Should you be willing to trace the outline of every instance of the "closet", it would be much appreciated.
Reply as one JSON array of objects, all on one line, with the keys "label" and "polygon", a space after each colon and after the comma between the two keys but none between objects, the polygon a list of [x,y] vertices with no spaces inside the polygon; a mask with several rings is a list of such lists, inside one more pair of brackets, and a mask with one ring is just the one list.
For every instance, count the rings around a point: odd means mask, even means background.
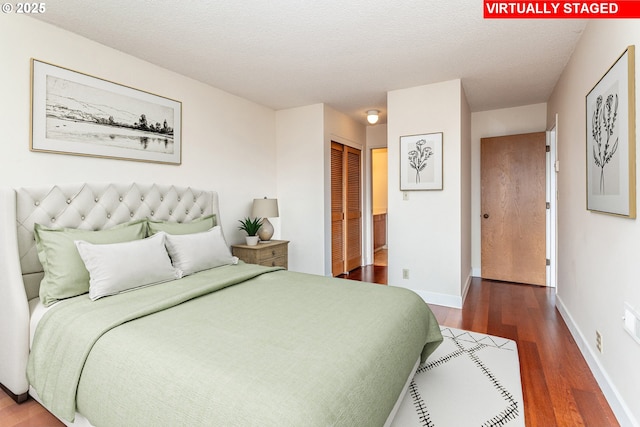
[{"label": "closet", "polygon": [[362,253],[362,228],[361,221],[362,217],[361,198],[361,151],[357,149],[335,142],[331,142],[331,210],[332,232],[332,272],[334,276],[353,270],[361,265]]}]

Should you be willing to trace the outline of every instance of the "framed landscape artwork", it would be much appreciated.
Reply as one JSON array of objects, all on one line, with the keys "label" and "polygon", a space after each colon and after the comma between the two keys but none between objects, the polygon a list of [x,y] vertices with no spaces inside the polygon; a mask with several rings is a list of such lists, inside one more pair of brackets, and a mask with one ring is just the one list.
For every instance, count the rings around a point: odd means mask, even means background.
[{"label": "framed landscape artwork", "polygon": [[630,45],[586,96],[586,154],[587,210],[611,214],[631,218],[636,218],[636,191],[635,187],[636,175],[635,161],[636,157],[635,128],[635,58],[634,47]]},{"label": "framed landscape artwork", "polygon": [[400,190],[442,190],[443,186],[442,172],[443,140],[443,133],[430,133],[428,134],[412,135],[400,137]]},{"label": "framed landscape artwork", "polygon": [[177,101],[32,59],[31,69],[32,75],[31,150],[45,152],[175,164],[181,164],[181,103]]}]

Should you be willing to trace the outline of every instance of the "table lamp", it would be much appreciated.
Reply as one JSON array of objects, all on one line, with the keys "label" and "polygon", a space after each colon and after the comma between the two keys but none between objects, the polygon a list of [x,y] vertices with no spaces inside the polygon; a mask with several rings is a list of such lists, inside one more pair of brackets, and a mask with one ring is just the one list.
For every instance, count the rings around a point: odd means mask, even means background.
[{"label": "table lamp", "polygon": [[279,217],[277,199],[270,199],[266,198],[260,199],[254,199],[253,203],[252,216],[258,218],[262,218],[262,225],[258,231],[258,235],[261,241],[269,241],[274,233],[274,229],[268,218]]}]

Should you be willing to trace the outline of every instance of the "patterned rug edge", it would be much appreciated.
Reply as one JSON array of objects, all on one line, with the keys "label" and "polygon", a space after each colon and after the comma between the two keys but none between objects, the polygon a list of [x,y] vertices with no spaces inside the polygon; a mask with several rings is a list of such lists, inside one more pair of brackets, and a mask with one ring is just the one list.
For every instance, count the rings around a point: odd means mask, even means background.
[{"label": "patterned rug edge", "polygon": [[[446,427],[450,425],[462,426],[467,425],[494,427],[519,427],[525,425],[519,361],[516,341],[507,338],[448,327],[440,326],[445,341],[425,363],[419,366],[392,425],[398,427]],[[467,399],[466,405],[460,405],[461,396]]]}]

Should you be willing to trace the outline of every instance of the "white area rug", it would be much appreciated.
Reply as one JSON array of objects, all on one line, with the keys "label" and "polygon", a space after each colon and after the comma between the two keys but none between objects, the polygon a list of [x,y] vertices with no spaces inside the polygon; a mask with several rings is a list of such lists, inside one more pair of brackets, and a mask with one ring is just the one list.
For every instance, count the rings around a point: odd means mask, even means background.
[{"label": "white area rug", "polygon": [[525,425],[519,363],[517,347],[514,341],[504,338],[440,326],[445,340],[425,363],[419,367],[406,395],[392,424],[393,427],[432,427],[499,426],[513,427]]}]

